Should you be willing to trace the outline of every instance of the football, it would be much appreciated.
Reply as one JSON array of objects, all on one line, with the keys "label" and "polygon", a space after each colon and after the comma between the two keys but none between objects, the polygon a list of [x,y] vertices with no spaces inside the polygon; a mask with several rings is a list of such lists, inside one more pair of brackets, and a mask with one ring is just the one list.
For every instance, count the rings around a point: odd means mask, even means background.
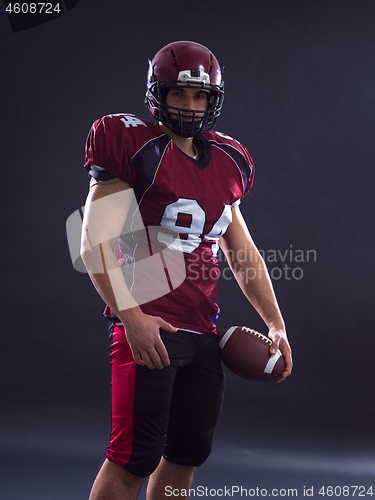
[{"label": "football", "polygon": [[221,359],[226,366],[235,374],[245,379],[255,381],[270,381],[278,379],[285,369],[285,362],[282,354],[279,349],[276,354],[271,355],[269,349],[272,342],[270,338],[250,328],[243,326],[233,326],[233,327],[222,329],[217,332],[217,337]]}]

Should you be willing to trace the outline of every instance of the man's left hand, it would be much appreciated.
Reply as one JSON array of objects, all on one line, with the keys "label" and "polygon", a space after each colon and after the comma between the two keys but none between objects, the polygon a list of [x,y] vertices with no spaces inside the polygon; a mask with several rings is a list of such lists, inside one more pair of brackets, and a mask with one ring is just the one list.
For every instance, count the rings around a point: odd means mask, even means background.
[{"label": "man's left hand", "polygon": [[279,348],[283,355],[285,362],[286,367],[280,378],[276,380],[276,383],[283,381],[286,377],[290,375],[293,367],[291,347],[290,346],[285,332],[279,329],[275,328],[271,328],[269,331],[268,336],[272,341],[270,348],[270,354],[272,355],[276,353]]}]

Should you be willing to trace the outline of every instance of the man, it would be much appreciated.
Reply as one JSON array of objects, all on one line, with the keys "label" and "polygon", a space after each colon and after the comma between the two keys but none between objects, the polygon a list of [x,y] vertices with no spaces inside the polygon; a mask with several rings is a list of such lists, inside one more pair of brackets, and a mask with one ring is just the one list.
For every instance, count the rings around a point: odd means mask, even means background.
[{"label": "man", "polygon": [[[105,313],[111,321],[111,381],[112,433],[105,460],[91,491],[90,500],[137,498],[143,478],[150,475],[147,493],[148,500],[165,498],[166,486],[179,490],[184,497],[191,484],[195,468],[205,461],[210,453],[213,433],[221,411],[224,383],[215,336],[215,322],[219,309],[215,303],[218,247],[222,248],[243,292],[266,323],[272,343],[269,352],[274,353],[280,348],[286,361],[286,369],[279,382],[291,373],[292,361],[284,324],[266,268],[251,238],[239,208],[240,200],[251,189],[254,173],[253,163],[245,148],[235,140],[213,130],[222,107],[224,92],[220,67],[215,57],[205,46],[192,42],[183,41],[172,43],[161,49],[150,63],[147,83],[146,104],[157,125],[129,114],[109,115],[95,122],[88,136],[85,167],[91,178],[91,186],[85,209],[82,242],[82,256],[94,285],[108,306]],[[157,264],[147,267],[151,258],[154,264],[163,253],[163,272],[157,276]],[[129,214],[132,222],[132,233],[124,229]],[[164,271],[169,285],[166,290],[162,284]],[[134,209],[131,202],[133,192],[138,206]],[[177,256],[182,256],[183,277],[179,280],[182,270]],[[125,277],[126,269],[130,269],[130,281]],[[167,253],[174,251],[175,261]]]}]

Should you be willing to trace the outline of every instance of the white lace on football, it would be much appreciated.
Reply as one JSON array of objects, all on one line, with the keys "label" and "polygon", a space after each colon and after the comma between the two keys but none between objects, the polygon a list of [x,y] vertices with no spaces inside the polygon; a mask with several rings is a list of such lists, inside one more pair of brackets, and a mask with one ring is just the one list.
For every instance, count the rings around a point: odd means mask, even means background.
[{"label": "white lace on football", "polygon": [[242,326],[242,330],[249,332],[253,334],[261,339],[265,341],[270,345],[272,344],[272,340],[268,337],[255,330],[244,326],[243,328]]}]

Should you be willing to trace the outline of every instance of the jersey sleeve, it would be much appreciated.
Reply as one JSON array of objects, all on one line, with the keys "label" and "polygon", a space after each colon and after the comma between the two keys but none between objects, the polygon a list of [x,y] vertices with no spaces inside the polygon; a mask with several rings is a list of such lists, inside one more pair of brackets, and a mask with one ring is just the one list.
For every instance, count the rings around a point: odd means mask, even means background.
[{"label": "jersey sleeve", "polygon": [[92,175],[93,166],[103,169],[108,173],[106,180],[118,178],[126,182],[132,187],[135,177],[135,172],[127,142],[126,130],[118,116],[114,115],[108,115],[94,122],[89,132],[86,143],[85,170]]},{"label": "jersey sleeve", "polygon": [[244,193],[243,196],[246,196],[249,192],[253,184],[254,180],[254,164],[252,159],[245,147],[240,144],[241,151],[245,159],[246,165],[246,166],[243,172]]},{"label": "jersey sleeve", "polygon": [[241,176],[242,186],[242,192],[233,204],[233,206],[240,204],[240,199],[248,194],[253,184],[254,178],[254,163],[246,148],[237,140],[219,131],[215,131],[209,135],[212,143],[223,151],[232,158]]}]

